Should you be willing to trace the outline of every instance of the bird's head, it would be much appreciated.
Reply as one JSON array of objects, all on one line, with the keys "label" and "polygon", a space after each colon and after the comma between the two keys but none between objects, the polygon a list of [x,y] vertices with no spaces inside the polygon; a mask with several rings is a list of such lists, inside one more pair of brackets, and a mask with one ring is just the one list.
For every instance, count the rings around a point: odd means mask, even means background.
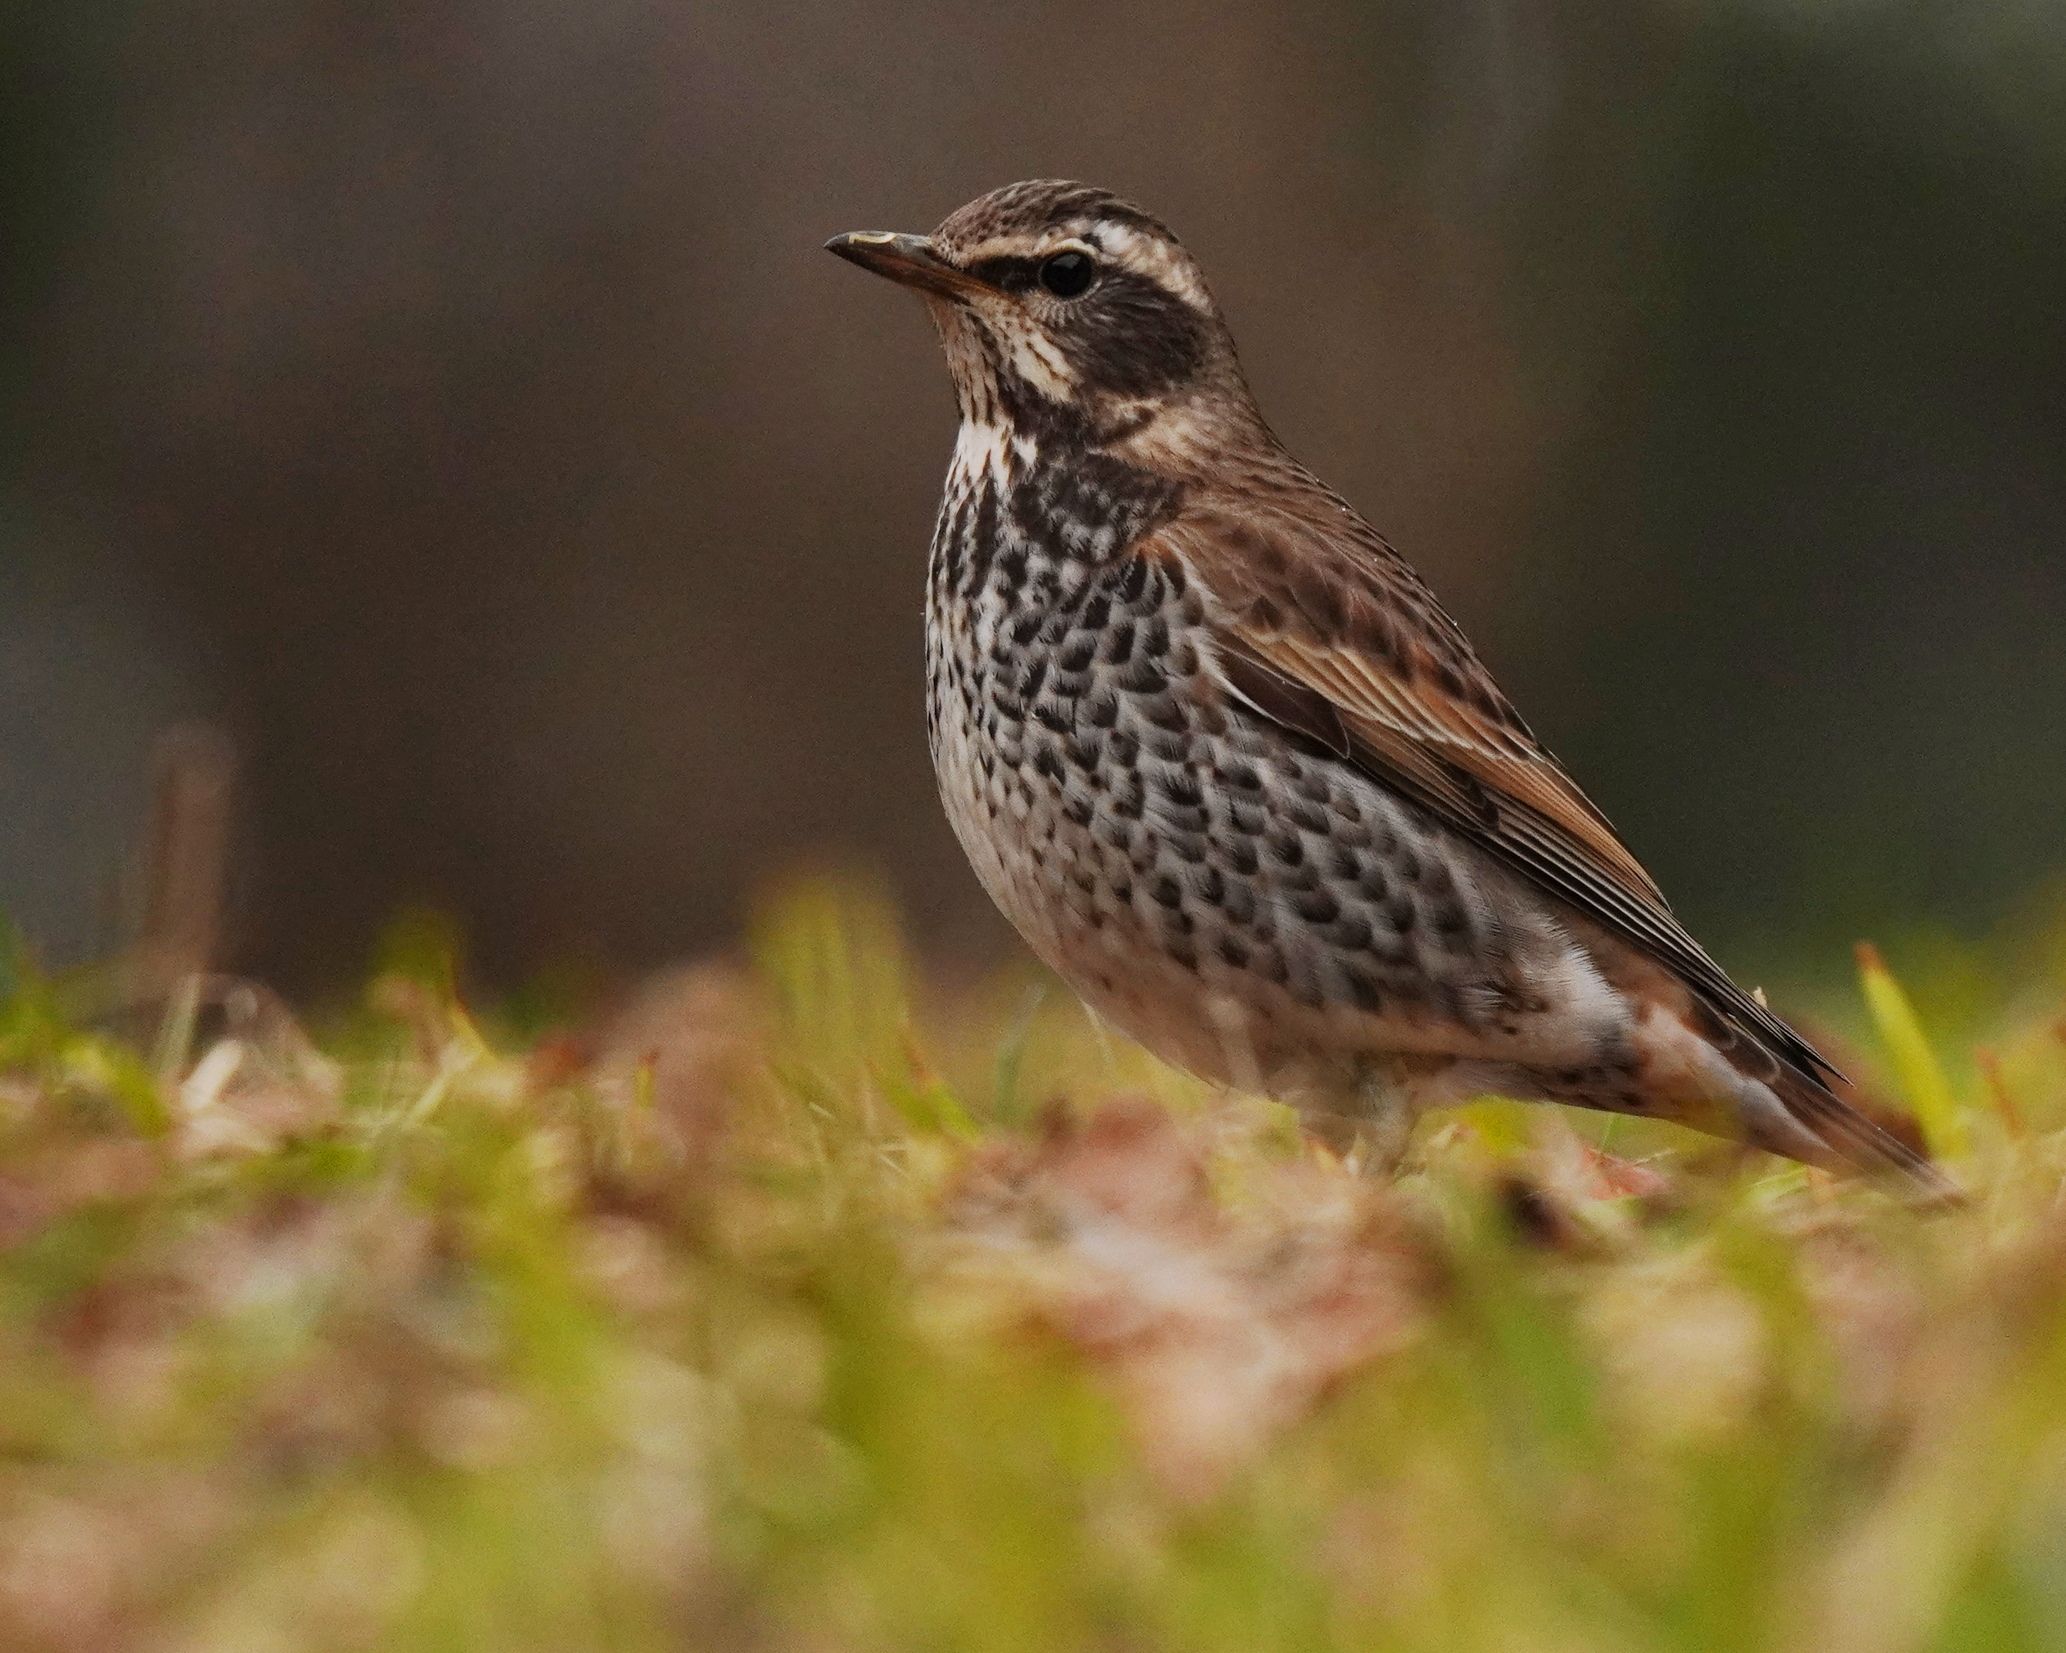
[{"label": "bird's head", "polygon": [[1103,190],[1062,180],[1012,184],[972,201],[946,218],[929,236],[857,231],[832,238],[827,250],[922,293],[939,327],[963,419],[1042,443],[1103,447],[1120,441],[1197,447],[1211,426],[1248,417],[1251,408],[1230,337],[1195,260],[1159,220]]}]

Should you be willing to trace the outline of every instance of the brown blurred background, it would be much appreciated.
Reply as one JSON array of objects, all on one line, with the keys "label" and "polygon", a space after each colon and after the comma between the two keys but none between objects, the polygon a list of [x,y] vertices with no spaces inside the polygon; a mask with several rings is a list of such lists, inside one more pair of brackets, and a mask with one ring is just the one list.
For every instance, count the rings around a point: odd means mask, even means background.
[{"label": "brown blurred background", "polygon": [[648,963],[723,936],[756,872],[824,851],[886,866],[942,949],[1000,944],[932,802],[917,671],[920,564],[952,427],[947,380],[919,309],[816,250],[844,227],[926,227],[975,192],[1028,174],[1092,177],[1161,211],[1206,261],[1280,432],[1422,563],[1521,701],[1702,928],[1750,965],[1897,921],[1983,922],[2066,861],[2066,31],[2042,0],[1948,7],[1884,0],[1393,0],[1285,5],[725,6],[681,0],[16,0],[1,91],[0,902],[60,961],[108,944],[155,731],[182,717],[218,721],[243,753],[232,962],[305,986],[348,979],[397,905],[428,900],[459,915],[487,975],[507,980],[556,957]]}]

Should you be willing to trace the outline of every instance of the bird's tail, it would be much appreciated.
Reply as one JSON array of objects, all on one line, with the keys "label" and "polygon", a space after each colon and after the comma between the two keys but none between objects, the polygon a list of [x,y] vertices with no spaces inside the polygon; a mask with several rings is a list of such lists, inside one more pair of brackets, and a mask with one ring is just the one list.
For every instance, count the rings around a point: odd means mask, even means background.
[{"label": "bird's tail", "polygon": [[1831,1083],[1780,1063],[1777,1073],[1751,1081],[1773,1098],[1786,1123],[1772,1134],[1784,1140],[1763,1140],[1773,1121],[1770,1112],[1755,1108],[1745,1111],[1746,1134],[1757,1144],[1826,1169],[1864,1173],[1932,1204],[1958,1203],[1963,1197],[1958,1187],[1923,1150],[1869,1116],[1858,1106],[1839,1095]]},{"label": "bird's tail", "polygon": [[1868,1175],[1927,1203],[1949,1203],[1961,1198],[1958,1189],[1920,1147],[1878,1122],[1845,1079],[1796,1034],[1791,1037],[1800,1058],[1780,1052],[1756,1032],[1689,999],[1669,1008],[1660,1003],[1641,1019],[1635,1041],[1642,1089],[1647,1109],[1716,1134],[1737,1136],[1762,1149],[1828,1170]]}]

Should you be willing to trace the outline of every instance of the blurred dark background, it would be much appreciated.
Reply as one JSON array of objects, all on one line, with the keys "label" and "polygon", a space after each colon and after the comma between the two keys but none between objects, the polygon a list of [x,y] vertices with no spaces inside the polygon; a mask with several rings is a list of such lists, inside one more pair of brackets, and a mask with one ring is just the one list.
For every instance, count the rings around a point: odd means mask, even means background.
[{"label": "blurred dark background", "polygon": [[952,429],[947,379],[919,308],[817,251],[844,227],[927,227],[970,195],[1022,175],[1091,177],[1169,217],[1208,266],[1278,429],[1424,567],[1525,707],[1702,929],[1748,965],[1898,922],[1984,923],[2066,860],[2066,29],[2042,0],[1951,7],[1887,0],[1387,0],[1287,5],[722,6],[699,0],[16,0],[5,25],[0,162],[0,902],[60,961],[110,943],[156,732],[183,718],[220,724],[242,754],[230,961],[304,987],[350,978],[387,913],[426,900],[459,916],[491,978],[570,956],[636,966],[721,938],[759,872],[827,852],[886,866],[940,949],[1002,944],[932,801],[918,672],[920,564]]}]

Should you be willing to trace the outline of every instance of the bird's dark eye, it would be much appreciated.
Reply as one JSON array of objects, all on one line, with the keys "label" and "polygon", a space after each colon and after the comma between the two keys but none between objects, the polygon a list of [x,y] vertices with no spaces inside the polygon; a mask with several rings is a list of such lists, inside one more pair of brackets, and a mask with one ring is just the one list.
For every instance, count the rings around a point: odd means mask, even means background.
[{"label": "bird's dark eye", "polygon": [[1054,254],[1043,261],[1039,269],[1039,282],[1050,294],[1063,299],[1072,299],[1081,295],[1089,289],[1096,275],[1096,265],[1091,255],[1079,250],[1065,250]]}]

